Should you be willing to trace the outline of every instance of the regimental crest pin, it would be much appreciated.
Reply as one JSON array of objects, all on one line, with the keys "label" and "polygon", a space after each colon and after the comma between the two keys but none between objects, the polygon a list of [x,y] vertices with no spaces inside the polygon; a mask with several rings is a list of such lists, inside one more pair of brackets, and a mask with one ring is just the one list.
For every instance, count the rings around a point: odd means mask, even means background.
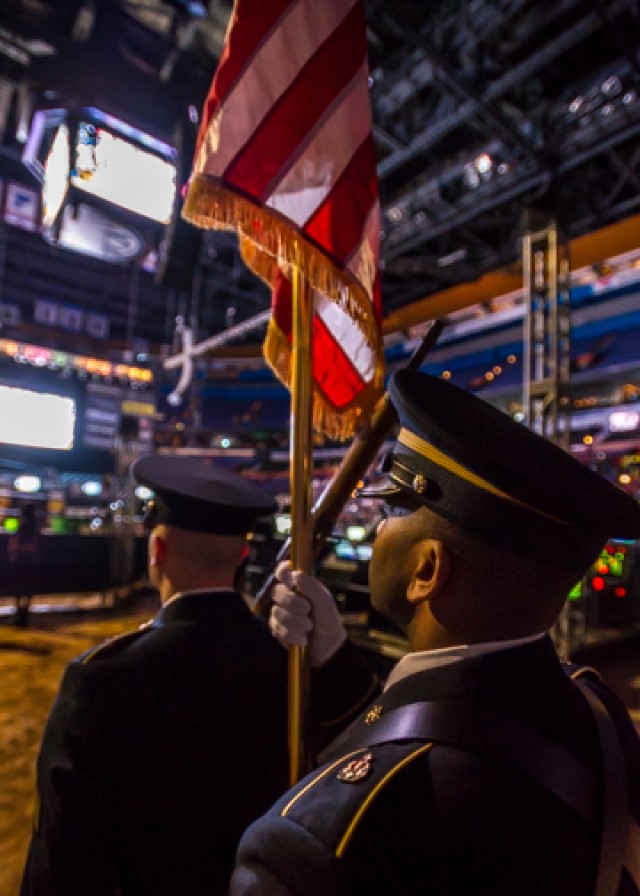
[{"label": "regimental crest pin", "polygon": [[338,780],[348,783],[356,783],[366,778],[369,774],[371,770],[373,757],[371,753],[367,752],[358,758],[351,761],[338,772],[337,776]]}]

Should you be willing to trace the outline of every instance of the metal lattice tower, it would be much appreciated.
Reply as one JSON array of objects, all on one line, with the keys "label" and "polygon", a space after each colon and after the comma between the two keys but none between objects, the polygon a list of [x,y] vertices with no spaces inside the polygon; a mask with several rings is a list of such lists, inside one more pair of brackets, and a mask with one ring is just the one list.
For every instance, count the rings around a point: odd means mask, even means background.
[{"label": "metal lattice tower", "polygon": [[[566,449],[570,451],[570,337],[571,331],[570,308],[570,269],[568,244],[560,238],[555,221],[538,213],[527,212],[523,228],[523,284],[526,316],[524,338],[524,379],[523,384],[526,426]],[[552,630],[551,635],[560,658],[566,661],[570,659],[573,621],[568,602]]]},{"label": "metal lattice tower", "polygon": [[524,340],[524,404],[526,425],[568,450],[570,446],[570,405],[569,394],[570,372],[570,268],[568,243],[560,238],[555,220],[549,219],[541,226],[536,226],[535,216],[529,213],[526,218],[523,231],[523,283],[526,314]]}]

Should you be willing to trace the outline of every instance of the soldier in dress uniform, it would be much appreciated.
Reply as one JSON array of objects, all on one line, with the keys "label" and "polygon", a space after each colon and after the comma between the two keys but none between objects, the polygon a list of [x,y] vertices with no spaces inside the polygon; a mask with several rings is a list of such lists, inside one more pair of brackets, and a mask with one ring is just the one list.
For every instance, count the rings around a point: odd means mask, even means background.
[{"label": "soldier in dress uniform", "polygon": [[[145,455],[132,465],[133,479],[155,492],[147,511],[149,577],[160,593],[162,608],[149,625],[109,641],[69,663],[44,733],[36,772],[39,802],[21,890],[24,896],[210,896],[225,893],[239,835],[288,785],[286,685],[287,655],[233,585],[244,555],[246,535],[257,517],[273,513],[277,506],[269,495],[246,480],[213,467],[205,460]],[[343,644],[316,679],[319,724],[341,716],[354,718],[369,699],[373,676]],[[346,677],[351,686],[335,688]]]},{"label": "soldier in dress uniform", "polygon": [[[391,672],[383,692],[325,752],[323,764],[291,790],[243,834],[230,889],[231,896],[417,896],[593,896],[637,894],[640,883],[640,743],[626,709],[594,672],[583,675],[560,662],[548,633],[562,609],[567,595],[610,537],[637,538],[640,534],[640,507],[630,497],[557,447],[476,397],[444,381],[416,372],[398,371],[390,379],[390,395],[401,422],[397,438],[384,466],[388,477],[372,492],[386,504],[386,519],[379,525],[370,567],[371,604],[405,629],[410,651]],[[326,632],[335,611],[331,595],[312,577],[282,565],[269,625],[282,643],[314,643],[318,624]]]}]

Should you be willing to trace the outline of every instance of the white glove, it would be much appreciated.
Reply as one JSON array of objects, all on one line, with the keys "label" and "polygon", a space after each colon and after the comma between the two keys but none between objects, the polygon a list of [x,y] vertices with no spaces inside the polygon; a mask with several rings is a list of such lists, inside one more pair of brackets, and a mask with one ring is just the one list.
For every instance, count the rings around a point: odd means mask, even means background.
[{"label": "white glove", "polygon": [[347,636],[333,595],[315,578],[303,572],[292,570],[289,560],[278,564],[275,575],[278,582],[272,590],[272,606],[269,618],[270,631],[283,647],[308,646],[309,661],[312,668],[320,668],[342,646]]}]

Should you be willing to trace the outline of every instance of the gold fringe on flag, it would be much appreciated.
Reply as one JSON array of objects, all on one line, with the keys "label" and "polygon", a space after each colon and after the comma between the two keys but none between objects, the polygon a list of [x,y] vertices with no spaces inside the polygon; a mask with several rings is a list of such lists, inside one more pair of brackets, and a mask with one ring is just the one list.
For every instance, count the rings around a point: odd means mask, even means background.
[{"label": "gold fringe on flag", "polygon": [[[333,439],[345,439],[352,435],[363,420],[363,415],[371,411],[382,392],[384,376],[383,356],[381,338],[372,303],[355,278],[335,267],[323,252],[304,239],[304,235],[276,212],[259,207],[245,197],[238,195],[218,181],[201,174],[191,181],[182,212],[184,218],[199,228],[231,230],[238,232],[240,252],[243,262],[271,288],[279,269],[290,278],[291,267],[296,262],[310,285],[336,303],[358,326],[376,356],[374,376],[370,382],[365,384],[354,400],[343,408],[336,408],[314,383],[313,426]],[[286,337],[272,319],[269,324],[264,349],[265,358],[281,381],[289,388],[291,367],[290,346]]]},{"label": "gold fringe on flag", "polygon": [[[313,399],[312,418],[313,428],[336,440],[344,440],[350,438],[362,423],[366,422],[366,414],[372,410],[381,394],[384,380],[382,364],[376,365],[373,380],[366,383],[353,401],[339,409],[332,404],[314,382],[312,387]],[[286,336],[272,318],[269,323],[263,350],[266,359],[279,379],[289,388],[291,380],[291,347]]]}]

